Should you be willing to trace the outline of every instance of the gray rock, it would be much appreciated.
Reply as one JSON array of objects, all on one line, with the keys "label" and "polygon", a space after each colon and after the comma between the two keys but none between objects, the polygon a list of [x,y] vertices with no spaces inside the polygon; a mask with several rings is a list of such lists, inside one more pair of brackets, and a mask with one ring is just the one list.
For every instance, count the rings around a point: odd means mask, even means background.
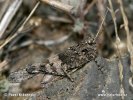
[{"label": "gray rock", "polygon": [[[82,68],[71,75],[71,76],[74,80],[74,82],[72,82],[65,78],[52,83],[53,84],[45,85],[43,91],[41,91],[37,92],[37,100],[39,99],[43,100],[47,99],[52,100],[121,100],[120,91],[120,84],[119,73],[118,60],[111,61],[107,61],[107,60],[101,57],[96,58],[96,62],[92,62],[87,64]],[[123,69],[124,69],[123,73],[124,77],[123,83],[124,91],[127,96],[124,96],[124,99],[127,100],[132,100],[133,98],[133,91],[131,91],[131,87],[129,85],[128,80],[131,76],[131,73],[129,67],[128,57],[122,59],[123,65]]]}]

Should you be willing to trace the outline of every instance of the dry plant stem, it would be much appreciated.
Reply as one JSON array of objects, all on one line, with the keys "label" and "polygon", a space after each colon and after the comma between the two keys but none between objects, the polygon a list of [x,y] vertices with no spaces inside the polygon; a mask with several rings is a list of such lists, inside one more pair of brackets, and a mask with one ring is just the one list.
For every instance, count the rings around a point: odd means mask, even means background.
[{"label": "dry plant stem", "polygon": [[71,12],[73,8],[73,6],[68,5],[55,0],[41,0],[41,1],[50,5],[54,7],[69,13],[71,13]]},{"label": "dry plant stem", "polygon": [[133,77],[130,77],[129,79],[129,83],[132,88],[133,86],[133,81],[132,83]]},{"label": "dry plant stem", "polygon": [[127,38],[127,43],[129,52],[133,55],[133,46],[131,42],[131,37],[130,36],[128,24],[128,20],[126,14],[125,14],[123,5],[122,0],[118,0],[119,5],[120,3],[120,8],[122,15],[124,23],[124,27],[126,32]]},{"label": "dry plant stem", "polygon": [[83,15],[84,13],[84,17],[94,5],[97,1],[98,0],[93,0],[91,4],[88,4],[86,10],[85,8]]},{"label": "dry plant stem", "polygon": [[1,39],[4,33],[11,21],[17,11],[22,3],[22,0],[14,0],[14,2],[12,3],[3,17],[0,23],[0,39]]},{"label": "dry plant stem", "polygon": [[112,1],[110,0],[108,0],[110,8],[111,9],[108,8],[111,13],[113,21],[115,28],[115,30],[116,40],[120,41],[120,39],[118,35],[117,26],[116,19],[115,12],[113,8]]},{"label": "dry plant stem", "polygon": [[39,6],[40,2],[37,2],[37,3],[32,10],[29,15],[26,19],[22,25],[18,30],[18,32],[22,31],[25,25],[31,17],[37,8]]},{"label": "dry plant stem", "polygon": [[22,31],[25,25],[30,18],[33,14],[37,8],[39,6],[40,2],[38,2],[33,9],[27,18],[22,25],[14,35],[6,39],[4,43],[0,46],[0,50],[8,43],[13,40],[17,35],[18,37],[18,33]]},{"label": "dry plant stem", "polygon": [[29,40],[24,42],[18,46],[16,46],[12,47],[9,51],[12,51],[25,47],[35,43],[35,44],[43,46],[49,46],[56,45],[62,43],[68,39],[71,35],[72,34],[65,36],[57,40],[49,40],[45,41],[41,40],[35,41]]},{"label": "dry plant stem", "polygon": [[28,33],[32,30],[33,30],[34,26],[29,26],[31,27],[27,27],[27,29],[25,28],[26,29],[20,32],[23,34],[19,34],[13,41],[12,40],[8,46],[8,50],[6,51],[8,51],[17,43],[19,39]]},{"label": "dry plant stem", "polygon": [[97,6],[101,20],[102,20],[103,15],[104,17],[105,11],[105,7],[106,9],[105,5],[104,0],[98,0],[97,2]]},{"label": "dry plant stem", "polygon": [[[0,72],[1,72],[5,69],[6,69],[9,62],[8,60],[5,60],[1,62],[0,65]],[[5,68],[5,66],[6,66],[6,67]]]},{"label": "dry plant stem", "polygon": [[[110,8],[109,10],[111,13],[111,14],[113,21],[115,29],[116,39],[116,45],[117,53],[119,60],[118,67],[119,65],[119,75],[121,83],[120,92],[122,94],[124,94],[124,90],[123,86],[122,82],[123,84],[123,67],[121,59],[121,53],[119,47],[118,49],[118,45],[119,45],[121,41],[118,35],[117,27],[116,20],[115,12],[113,7],[112,2],[111,0],[108,0]],[[121,99],[124,100],[124,96],[121,96]]]},{"label": "dry plant stem", "polygon": [[10,0],[6,0],[3,5],[1,10],[0,11],[0,21],[3,16],[5,12],[9,6]]},{"label": "dry plant stem", "polygon": [[59,22],[68,23],[72,23],[72,20],[62,17],[50,16],[47,17],[52,21]]},{"label": "dry plant stem", "polygon": [[[124,27],[126,32],[127,38],[127,47],[131,57],[131,64],[130,68],[132,73],[133,73],[133,46],[131,41],[131,37],[129,32],[128,21],[126,14],[125,14],[123,5],[122,0],[118,0],[119,5],[120,3],[120,8],[122,15],[124,23]],[[133,77],[133,76],[132,75],[132,77]]]}]

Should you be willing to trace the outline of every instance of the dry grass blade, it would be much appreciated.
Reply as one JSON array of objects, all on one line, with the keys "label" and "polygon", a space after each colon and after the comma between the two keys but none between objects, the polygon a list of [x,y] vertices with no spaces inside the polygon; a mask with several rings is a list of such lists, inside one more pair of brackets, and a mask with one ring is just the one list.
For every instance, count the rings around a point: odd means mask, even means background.
[{"label": "dry grass blade", "polygon": [[8,60],[3,60],[5,61],[0,62],[0,72],[1,72],[5,69],[6,69],[9,62]]},{"label": "dry grass blade", "polygon": [[[118,31],[117,28],[118,30],[117,26],[115,13],[112,3],[112,1],[110,0],[108,0],[110,8],[108,8],[111,14],[113,21],[115,29],[116,40],[116,44],[113,44],[116,46],[117,54],[119,59],[118,63],[119,62],[118,64],[119,68],[119,76],[121,84],[120,87],[120,93],[123,94],[126,92],[124,92],[123,83],[123,67],[121,59],[122,55],[121,57],[121,52],[119,48],[118,49],[118,45],[122,42],[121,41],[118,35]],[[124,96],[122,94],[121,98],[123,100],[124,100]]]},{"label": "dry grass blade", "polygon": [[62,43],[68,39],[71,35],[72,34],[65,36],[64,36],[59,39],[55,40],[49,40],[45,41],[41,40],[36,41],[30,40],[24,42],[18,46],[16,46],[12,47],[9,51],[13,51],[21,48],[24,47],[28,46],[35,43],[35,44],[43,46],[49,46],[56,45]]},{"label": "dry grass blade", "polygon": [[131,42],[131,37],[130,36],[128,24],[128,20],[126,14],[125,14],[123,5],[122,0],[118,0],[119,4],[120,4],[120,8],[122,15],[124,23],[124,27],[126,32],[127,38],[127,45],[128,49],[131,54],[132,56],[133,54],[133,46]]},{"label": "dry grass blade", "polygon": [[18,34],[18,33],[22,31],[25,25],[30,18],[33,14],[37,8],[39,6],[40,2],[38,2],[33,9],[27,18],[22,25],[14,35],[6,39],[4,43],[0,46],[0,50],[8,43],[15,38]]},{"label": "dry grass blade", "polygon": [[133,77],[130,77],[129,79],[129,83],[132,88],[133,88],[133,81],[132,83]]},{"label": "dry grass blade", "polygon": [[84,17],[88,12],[94,5],[97,1],[98,0],[93,0],[91,4],[88,4],[86,9],[85,10],[83,14],[84,14]]},{"label": "dry grass blade", "polygon": [[[126,32],[127,38],[127,48],[130,54],[131,58],[131,64],[130,68],[132,73],[133,73],[133,46],[131,41],[131,37],[129,32],[128,21],[126,14],[125,14],[122,0],[118,0],[119,5],[120,3],[120,8],[122,15],[124,23],[124,27]],[[133,85],[131,85],[132,87],[133,87]],[[133,74],[132,77],[133,79]],[[131,84],[131,82],[129,83]],[[132,84],[133,84],[133,83],[132,82]]]},{"label": "dry grass blade", "polygon": [[31,12],[22,25],[18,30],[18,32],[22,31],[25,25],[31,17],[39,5],[40,3],[39,1],[34,7]]},{"label": "dry grass blade", "polygon": [[9,6],[10,0],[6,0],[3,5],[2,8],[1,10],[0,8],[0,13],[1,11],[0,16],[0,20],[1,20],[4,14],[8,8]]},{"label": "dry grass blade", "polygon": [[104,17],[105,11],[106,9],[104,8],[106,8],[105,5],[106,4],[104,0],[97,0],[96,6],[97,6],[99,12],[100,20],[102,20],[103,15]]},{"label": "dry grass blade", "polygon": [[119,42],[120,42],[120,39],[118,35],[117,26],[116,19],[115,12],[113,8],[112,1],[110,0],[108,0],[110,8],[108,8],[111,13],[114,25],[115,29],[116,40]]},{"label": "dry grass blade", "polygon": [[0,23],[0,37],[1,39],[3,35],[9,24],[17,11],[22,3],[22,0],[15,0],[10,6],[5,14],[2,19]]},{"label": "dry grass blade", "polygon": [[41,1],[50,5],[61,10],[71,13],[73,7],[69,5],[65,4],[55,0],[41,0]]}]

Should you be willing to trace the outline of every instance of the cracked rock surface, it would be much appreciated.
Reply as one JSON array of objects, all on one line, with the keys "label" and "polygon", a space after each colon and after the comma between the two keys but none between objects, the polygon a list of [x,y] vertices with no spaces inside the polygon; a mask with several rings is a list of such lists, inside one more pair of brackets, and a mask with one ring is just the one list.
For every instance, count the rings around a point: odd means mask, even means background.
[{"label": "cracked rock surface", "polygon": [[[44,89],[41,91],[36,92],[37,94],[37,100],[48,100],[46,99],[53,100],[121,100],[120,91],[120,85],[121,85],[119,77],[119,73],[118,60],[108,61],[105,59],[101,57],[98,57],[94,63],[94,61],[87,64],[84,67],[73,74],[71,76],[74,80],[74,82],[70,82],[69,80],[65,78],[61,80],[56,81],[49,85],[44,85]],[[122,85],[123,84],[125,94],[124,99],[127,100],[132,100],[133,98],[133,92],[128,82],[128,80],[130,77],[131,73],[129,69],[129,63],[127,57],[122,59],[123,65],[123,74],[124,76],[123,81]],[[100,68],[98,66],[104,66]],[[96,63],[97,61],[97,65]],[[115,95],[117,96],[114,96]]]}]

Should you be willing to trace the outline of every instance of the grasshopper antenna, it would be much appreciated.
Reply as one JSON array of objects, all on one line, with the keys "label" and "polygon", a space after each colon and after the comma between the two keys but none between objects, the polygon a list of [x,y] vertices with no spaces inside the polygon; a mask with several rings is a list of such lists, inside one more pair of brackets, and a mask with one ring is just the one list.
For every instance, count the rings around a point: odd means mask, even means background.
[{"label": "grasshopper antenna", "polygon": [[94,42],[96,42],[97,38],[99,37],[102,32],[101,31],[105,20],[108,12],[108,11],[107,9],[105,16],[104,16],[100,26],[96,35],[93,41]]}]

